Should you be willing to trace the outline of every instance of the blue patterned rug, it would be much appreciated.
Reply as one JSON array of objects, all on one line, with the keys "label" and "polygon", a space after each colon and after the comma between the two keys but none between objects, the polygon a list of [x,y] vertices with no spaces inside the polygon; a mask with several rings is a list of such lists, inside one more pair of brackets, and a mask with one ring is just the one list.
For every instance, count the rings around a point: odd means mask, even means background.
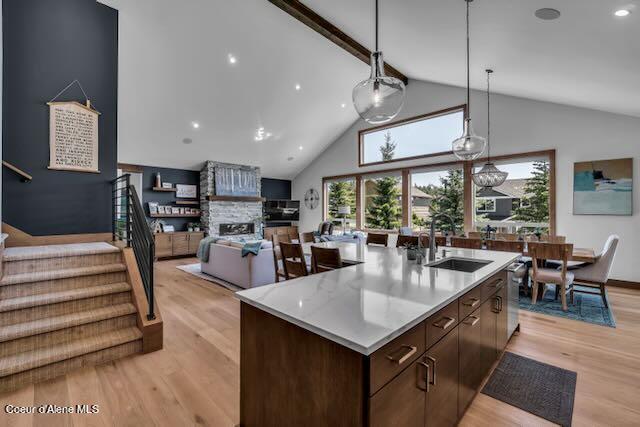
[{"label": "blue patterned rug", "polygon": [[[568,300],[568,312],[563,312],[560,296],[556,302],[554,287],[548,287],[543,300],[531,305],[531,296],[525,296],[521,290],[519,301],[519,307],[522,309],[549,315],[615,328],[616,326],[615,319],[610,308],[611,304],[606,308],[600,296],[574,292],[574,302],[572,305]],[[577,285],[575,289],[581,289]]]}]

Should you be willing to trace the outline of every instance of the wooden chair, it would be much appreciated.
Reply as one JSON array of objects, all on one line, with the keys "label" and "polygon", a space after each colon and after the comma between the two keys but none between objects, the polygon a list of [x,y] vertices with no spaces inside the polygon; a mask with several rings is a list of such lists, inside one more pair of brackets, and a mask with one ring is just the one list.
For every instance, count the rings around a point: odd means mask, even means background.
[{"label": "wooden chair", "polygon": [[300,243],[314,243],[315,241],[315,237],[313,232],[304,232],[300,234]]},{"label": "wooden chair", "polygon": [[418,236],[400,235],[397,237],[396,247],[404,247],[409,245],[416,246],[418,245]]},{"label": "wooden chair", "polygon": [[311,246],[312,258],[311,257],[312,271],[314,273],[320,273],[344,267],[341,257],[340,252],[338,248],[327,248],[316,246]]},{"label": "wooden chair", "polygon": [[[421,247],[428,248],[430,244],[430,236],[426,235],[422,235],[420,239],[421,243]],[[435,237],[436,241],[436,245],[440,247],[446,246],[446,237],[444,236],[437,236]]]},{"label": "wooden chair", "polygon": [[495,240],[513,241],[517,241],[518,239],[518,235],[514,233],[496,233],[495,236]]},{"label": "wooden chair", "polygon": [[[532,273],[531,278],[533,283],[532,296],[532,304],[535,304],[538,296],[538,287],[541,282],[543,287],[540,298],[544,297],[545,284],[553,284],[560,287],[560,291],[562,303],[562,307],[564,311],[568,311],[566,296],[567,291],[573,289],[574,274],[568,271],[567,266],[568,260],[573,251],[573,244],[566,244],[539,242],[530,242],[528,245],[528,252],[532,259]],[[561,262],[561,266],[557,269],[546,268],[542,266],[547,259],[557,260]],[[573,303],[573,292],[571,292],[571,303]]]},{"label": "wooden chair", "polygon": [[280,244],[282,242],[291,243],[290,239],[288,234],[273,234],[271,237],[273,249],[274,262],[275,272],[275,283],[279,282],[281,278],[286,280],[287,277],[282,264],[282,258]]},{"label": "wooden chair", "polygon": [[485,241],[488,250],[499,251],[511,252],[522,253],[524,252],[524,241],[495,240],[487,240]]},{"label": "wooden chair", "polygon": [[282,261],[285,276],[287,280],[299,277],[307,276],[308,272],[305,258],[301,244],[297,243],[290,243],[280,242]]},{"label": "wooden chair", "polygon": [[482,249],[482,239],[477,239],[461,237],[451,237],[451,243],[452,247],[460,248],[475,249]]},{"label": "wooden chair", "polygon": [[388,234],[377,233],[373,233],[369,232],[367,235],[366,244],[368,245],[373,244],[378,245],[382,245],[386,247],[388,244]]},{"label": "wooden chair", "polygon": [[482,239],[483,235],[483,233],[481,232],[468,232],[468,236],[466,237],[473,239]]},{"label": "wooden chair", "polygon": [[566,243],[566,236],[551,236],[547,234],[541,235],[539,239],[536,235],[531,234],[524,237],[527,242],[543,242],[557,244],[562,244]]}]

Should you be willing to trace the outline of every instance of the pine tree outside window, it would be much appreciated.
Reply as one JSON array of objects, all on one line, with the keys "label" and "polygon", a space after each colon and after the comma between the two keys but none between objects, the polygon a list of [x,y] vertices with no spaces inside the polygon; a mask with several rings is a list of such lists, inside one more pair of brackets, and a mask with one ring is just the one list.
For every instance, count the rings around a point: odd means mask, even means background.
[{"label": "pine tree outside window", "polygon": [[344,206],[349,206],[352,213],[344,218],[347,229],[356,229],[356,217],[358,213],[356,211],[356,181],[353,177],[344,179],[326,182],[327,206],[327,219],[338,225],[342,225],[343,216],[338,213],[338,208]]}]

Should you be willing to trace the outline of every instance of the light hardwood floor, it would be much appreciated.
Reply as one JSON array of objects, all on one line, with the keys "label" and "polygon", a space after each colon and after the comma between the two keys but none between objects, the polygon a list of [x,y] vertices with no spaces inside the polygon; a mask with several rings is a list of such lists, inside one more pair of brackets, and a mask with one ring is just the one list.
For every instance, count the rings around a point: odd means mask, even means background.
[{"label": "light hardwood floor", "polygon": [[[0,426],[183,426],[192,425],[235,426],[239,419],[239,304],[230,291],[176,269],[176,265],[195,263],[195,258],[158,262],[156,272],[156,293],[164,321],[164,350],[145,355],[138,355],[101,366],[87,368],[57,379],[24,388],[13,393],[0,395]],[[613,329],[521,311],[522,333],[511,340],[507,350],[578,372],[573,426],[639,426],[640,421],[640,291],[612,288],[609,293],[618,327]],[[461,426],[542,426],[551,423],[479,393],[462,422]],[[93,415],[8,415],[3,412],[6,404],[27,406],[45,404],[72,405],[81,403],[100,405],[100,413]]]}]

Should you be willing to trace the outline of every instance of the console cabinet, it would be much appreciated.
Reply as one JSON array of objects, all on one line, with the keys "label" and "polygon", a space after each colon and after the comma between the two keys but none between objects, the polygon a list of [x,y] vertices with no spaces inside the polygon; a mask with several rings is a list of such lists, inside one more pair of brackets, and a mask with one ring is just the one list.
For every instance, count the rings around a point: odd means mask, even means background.
[{"label": "console cabinet", "polygon": [[180,256],[192,256],[196,254],[200,242],[204,237],[204,232],[168,232],[166,233],[158,233],[154,235],[155,245],[155,252],[156,258],[164,258]]}]

